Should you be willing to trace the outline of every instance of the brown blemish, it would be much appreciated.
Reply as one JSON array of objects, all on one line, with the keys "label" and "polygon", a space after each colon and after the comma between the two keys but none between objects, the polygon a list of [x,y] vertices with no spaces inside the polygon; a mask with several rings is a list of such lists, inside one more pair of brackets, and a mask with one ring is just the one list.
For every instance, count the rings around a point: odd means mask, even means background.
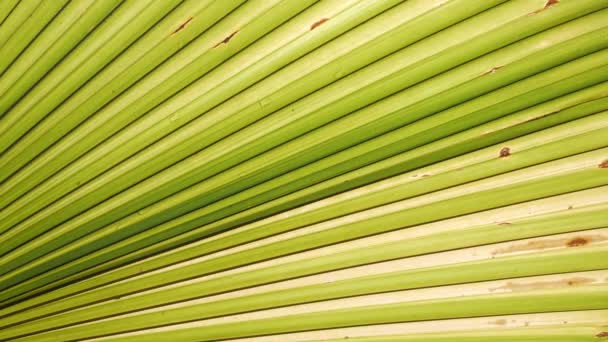
[{"label": "brown blemish", "polygon": [[330,19],[326,18],[322,18],[311,25],[310,28],[311,31],[318,27]]},{"label": "brown blemish", "polygon": [[423,178],[432,176],[429,174],[422,174],[420,177]]},{"label": "brown blemish", "polygon": [[497,320],[489,323],[492,323],[490,324],[501,325],[505,325],[507,324],[507,320],[505,319],[499,319]]},{"label": "brown blemish", "polygon": [[594,283],[597,279],[585,277],[573,277],[571,278],[563,279],[552,281],[545,281],[526,283],[509,282],[505,285],[500,287],[490,289],[490,291],[504,290],[513,291],[523,291],[539,289],[561,288],[571,286],[577,286]]},{"label": "brown blemish", "polygon": [[511,155],[511,152],[509,147],[504,147],[500,150],[499,155],[500,156],[498,157],[503,158],[507,157]]},{"label": "brown blemish", "polygon": [[[494,255],[505,254],[519,252],[523,252],[537,250],[542,250],[550,248],[567,247],[573,247],[582,246],[580,243],[585,240],[585,244],[607,240],[606,236],[598,234],[594,235],[581,236],[574,238],[541,239],[530,241],[526,243],[515,244],[502,248],[496,250],[491,253]],[[582,239],[579,241],[575,240]]]},{"label": "brown blemish", "polygon": [[560,2],[558,1],[560,0],[548,0],[544,7],[544,9],[546,9]]},{"label": "brown blemish", "polygon": [[560,0],[548,0],[545,4],[543,8],[535,11],[528,14],[529,16],[538,14],[539,13],[548,9],[556,4],[560,2]]},{"label": "brown blemish", "polygon": [[606,160],[604,161],[597,166],[600,168],[608,168],[608,160]]},{"label": "brown blemish", "polygon": [[512,223],[508,222],[497,222],[497,225],[504,226],[512,225]]},{"label": "brown blemish", "polygon": [[174,31],[172,32],[172,36],[173,35],[179,32],[185,28],[193,19],[193,17],[188,17],[188,19],[183,23]]},{"label": "brown blemish", "polygon": [[582,246],[586,245],[589,241],[586,239],[582,237],[579,237],[572,239],[565,244],[569,247],[575,247]]},{"label": "brown blemish", "polygon": [[222,44],[227,44],[238,32],[239,31],[234,31],[223,40],[215,45],[214,48],[215,48],[221,45]]},{"label": "brown blemish", "polygon": [[601,332],[596,335],[595,336],[599,338],[608,337],[608,332]]},{"label": "brown blemish", "polygon": [[497,70],[503,67],[502,64],[501,66],[497,66],[493,67],[489,70],[483,73],[482,75],[485,75],[492,74],[496,73]]}]

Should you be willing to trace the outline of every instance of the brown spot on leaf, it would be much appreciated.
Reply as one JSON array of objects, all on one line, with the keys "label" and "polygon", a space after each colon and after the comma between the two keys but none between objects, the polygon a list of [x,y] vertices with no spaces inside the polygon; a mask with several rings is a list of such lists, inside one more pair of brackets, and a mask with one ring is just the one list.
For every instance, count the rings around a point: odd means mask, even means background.
[{"label": "brown spot on leaf", "polygon": [[582,237],[576,237],[578,238],[571,239],[571,240],[567,242],[567,246],[570,247],[576,247],[586,245],[589,241],[586,239]]},{"label": "brown spot on leaf", "polygon": [[503,67],[502,64],[501,66],[497,66],[493,67],[489,70],[483,73],[482,75],[485,75],[492,74],[496,73],[497,70]]},{"label": "brown spot on leaf", "polygon": [[174,31],[172,32],[172,36],[173,35],[179,32],[185,28],[193,19],[193,17],[188,17],[188,19],[183,23]]},{"label": "brown spot on leaf", "polygon": [[311,25],[310,28],[311,31],[318,27],[330,19],[326,18],[322,18]]},{"label": "brown spot on leaf", "polygon": [[606,160],[604,161],[597,166],[600,168],[608,168],[608,160]]},{"label": "brown spot on leaf", "polygon": [[505,319],[499,319],[490,323],[493,323],[491,324],[500,325],[505,325],[507,324],[507,320]]},{"label": "brown spot on leaf", "polygon": [[542,9],[537,10],[528,14],[530,17],[530,15],[534,15],[546,10],[558,3],[561,1],[559,0],[548,0],[545,4]]},{"label": "brown spot on leaf", "polygon": [[238,32],[239,31],[235,31],[229,35],[223,40],[215,45],[214,48],[215,48],[221,45],[222,44],[227,44]]},{"label": "brown spot on leaf", "polygon": [[[580,236],[574,238],[570,237],[566,238],[549,238],[537,239],[523,243],[514,243],[502,248],[496,250],[491,253],[495,255],[538,250],[542,250],[550,248],[567,247],[576,247],[576,243],[581,243],[581,241],[577,242],[573,240],[580,239],[584,239],[586,244],[607,240],[606,235],[598,234],[593,235],[589,234],[590,235]],[[569,245],[574,241],[574,245]]]},{"label": "brown spot on leaf", "polygon": [[500,150],[499,155],[500,156],[498,157],[503,158],[507,157],[511,155],[511,152],[509,147],[504,147]]},{"label": "brown spot on leaf", "polygon": [[512,223],[508,222],[497,222],[497,225],[504,226],[512,225]]},{"label": "brown spot on leaf", "polygon": [[596,337],[600,338],[607,337],[608,337],[608,332],[601,332],[597,334]]},{"label": "brown spot on leaf", "polygon": [[513,291],[523,291],[539,289],[560,288],[560,287],[575,286],[590,284],[596,282],[596,279],[592,278],[584,277],[574,277],[570,278],[549,281],[531,282],[508,282],[504,285],[499,287],[490,289],[492,291],[502,290]]}]

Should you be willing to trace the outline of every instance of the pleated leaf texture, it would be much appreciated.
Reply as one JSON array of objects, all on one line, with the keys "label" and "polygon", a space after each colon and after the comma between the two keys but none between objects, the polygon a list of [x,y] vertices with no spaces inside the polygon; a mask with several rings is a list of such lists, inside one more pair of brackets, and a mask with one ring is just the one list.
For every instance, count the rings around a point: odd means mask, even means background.
[{"label": "pleated leaf texture", "polygon": [[67,341],[148,342],[210,341],[269,342],[296,341],[577,342],[608,341],[608,0],[0,0],[0,341],[46,342]]}]

